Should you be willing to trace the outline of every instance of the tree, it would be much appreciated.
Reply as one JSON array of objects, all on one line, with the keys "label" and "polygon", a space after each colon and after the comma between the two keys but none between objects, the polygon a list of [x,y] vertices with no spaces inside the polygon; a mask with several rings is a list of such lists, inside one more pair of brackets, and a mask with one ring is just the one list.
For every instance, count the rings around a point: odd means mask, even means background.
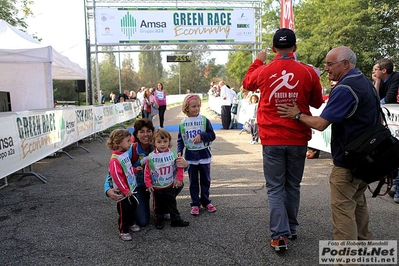
[{"label": "tree", "polygon": [[163,72],[162,58],[160,51],[155,51],[153,52],[140,52],[139,57],[139,66],[138,77],[140,86],[151,87],[155,88],[157,84],[161,80]]},{"label": "tree", "polygon": [[[311,0],[307,1],[302,1],[300,5],[295,8],[295,26],[296,30],[298,47],[297,54],[300,61],[314,65],[320,69],[324,69],[324,59],[329,50],[335,47],[343,45],[350,47],[357,54],[357,67],[364,73],[370,76],[374,64],[377,59],[385,57],[397,58],[397,44],[399,37],[397,24],[399,20],[398,10],[399,0],[387,1],[354,1],[356,0],[344,1],[335,0],[329,1],[320,1]],[[324,77],[323,84],[327,84],[327,77]]]},{"label": "tree", "polygon": [[[99,64],[100,87],[95,93],[97,95],[100,88],[107,96],[112,90],[117,96],[119,93],[119,70],[116,65],[116,58],[114,54],[115,53],[104,53],[104,58]],[[113,47],[105,47],[102,49],[111,51]]]},{"label": "tree", "polygon": [[[53,80],[54,96],[54,100],[63,101],[84,101],[85,97],[85,93],[80,93],[80,95],[79,96],[75,89],[76,87],[75,80]],[[78,95],[79,97],[81,99],[78,99]]]},{"label": "tree", "polygon": [[192,62],[186,62],[171,64],[169,73],[165,73],[165,80],[164,84],[169,94],[179,94],[179,76],[180,78],[180,92],[185,93],[188,89],[192,92],[201,93],[206,93],[209,89],[209,84],[213,77],[213,68],[219,68],[214,66],[215,59],[206,60],[209,55],[208,49],[206,45],[198,47],[198,51],[193,52],[190,56]]},{"label": "tree", "polygon": [[134,69],[133,59],[131,58],[130,54],[127,54],[127,55],[122,62],[121,76],[122,82],[122,90],[126,89],[130,91],[132,90],[137,91],[137,87],[141,87],[138,82],[138,76]]},{"label": "tree", "polygon": [[229,53],[227,66],[226,64],[228,76],[232,78],[235,82],[235,87],[240,87],[241,84],[247,71],[253,60],[251,51],[239,51],[235,53]]},{"label": "tree", "polygon": [[11,25],[22,29],[20,30],[26,29],[28,25],[26,24],[25,19],[28,17],[33,15],[32,11],[30,7],[33,3],[33,1],[27,0],[0,0],[0,19],[7,21]]}]

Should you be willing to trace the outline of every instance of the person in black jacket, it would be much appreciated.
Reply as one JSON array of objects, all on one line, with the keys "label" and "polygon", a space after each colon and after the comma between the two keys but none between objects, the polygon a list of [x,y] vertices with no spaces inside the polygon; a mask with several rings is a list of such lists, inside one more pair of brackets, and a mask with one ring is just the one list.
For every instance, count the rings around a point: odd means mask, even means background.
[{"label": "person in black jacket", "polygon": [[376,62],[373,68],[373,75],[374,85],[379,93],[380,98],[382,104],[394,103],[398,103],[399,77],[399,73],[394,71],[394,67],[392,61],[388,59],[381,59]]}]

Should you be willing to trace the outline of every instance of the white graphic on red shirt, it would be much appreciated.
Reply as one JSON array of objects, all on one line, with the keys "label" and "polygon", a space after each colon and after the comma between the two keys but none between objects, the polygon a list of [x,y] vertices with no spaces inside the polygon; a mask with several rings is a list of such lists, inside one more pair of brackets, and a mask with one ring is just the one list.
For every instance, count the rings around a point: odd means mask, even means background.
[{"label": "white graphic on red shirt", "polygon": [[269,103],[271,99],[282,87],[285,87],[291,90],[295,88],[297,85],[299,81],[297,81],[294,85],[290,85],[289,82],[293,80],[294,76],[294,74],[292,73],[286,73],[286,69],[282,71],[282,76],[273,82],[270,86],[271,87],[273,87],[276,82],[282,81],[274,88],[269,97]]}]

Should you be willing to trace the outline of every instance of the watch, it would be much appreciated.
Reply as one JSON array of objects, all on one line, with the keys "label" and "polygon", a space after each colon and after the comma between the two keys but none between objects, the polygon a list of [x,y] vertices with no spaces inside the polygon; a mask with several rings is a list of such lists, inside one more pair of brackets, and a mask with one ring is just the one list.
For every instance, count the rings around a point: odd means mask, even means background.
[{"label": "watch", "polygon": [[295,120],[298,120],[299,121],[302,113],[300,112],[295,115]]}]

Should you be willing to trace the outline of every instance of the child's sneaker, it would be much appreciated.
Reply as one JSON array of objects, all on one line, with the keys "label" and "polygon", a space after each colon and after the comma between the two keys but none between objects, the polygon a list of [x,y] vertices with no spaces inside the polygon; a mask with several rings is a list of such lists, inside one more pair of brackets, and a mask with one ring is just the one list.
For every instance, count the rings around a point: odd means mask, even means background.
[{"label": "child's sneaker", "polygon": [[131,241],[132,239],[132,238],[130,233],[120,233],[120,238],[124,241]]},{"label": "child's sneaker", "polygon": [[275,240],[273,239],[272,238],[270,244],[275,250],[276,251],[284,251],[288,249],[287,245],[287,241],[286,241],[285,237],[281,236],[281,237]]},{"label": "child's sneaker", "polygon": [[212,213],[217,211],[216,207],[210,203],[206,206],[206,208],[208,212]]},{"label": "child's sneaker", "polygon": [[133,232],[137,232],[140,231],[140,227],[137,225],[135,224],[131,226],[130,225],[129,230]]},{"label": "child's sneaker", "polygon": [[397,187],[396,185],[393,185],[388,193],[389,196],[394,197],[395,193],[396,193]]},{"label": "child's sneaker", "polygon": [[190,214],[195,216],[199,215],[199,212],[200,210],[198,206],[192,206],[190,213]]},{"label": "child's sneaker", "polygon": [[394,196],[394,202],[399,204],[399,193],[396,193]]}]

